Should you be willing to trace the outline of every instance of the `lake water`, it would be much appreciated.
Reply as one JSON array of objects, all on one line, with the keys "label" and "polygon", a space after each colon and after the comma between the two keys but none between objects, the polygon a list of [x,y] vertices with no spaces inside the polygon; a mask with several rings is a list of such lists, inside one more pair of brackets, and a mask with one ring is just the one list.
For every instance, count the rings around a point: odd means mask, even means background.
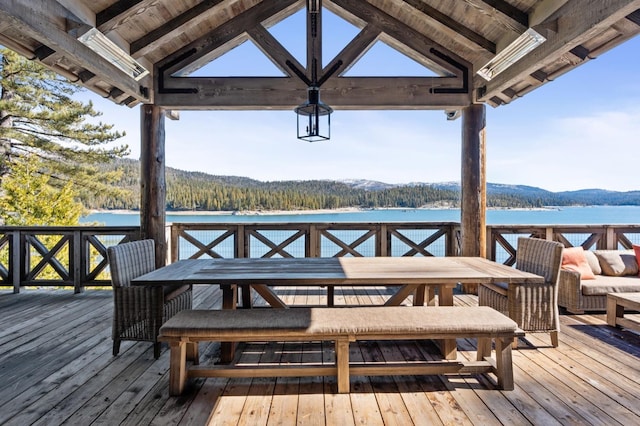
[{"label": "lake water", "polygon": [[[276,222],[280,223],[301,222],[433,222],[460,221],[460,209],[380,209],[348,212],[278,214],[184,214],[167,214],[167,222],[197,223],[216,222],[220,223],[255,222]],[[588,207],[565,207],[540,210],[523,210],[519,209],[503,210],[488,210],[487,215],[487,224],[494,225],[523,224],[527,225],[548,224],[640,224],[640,206],[590,206]],[[90,214],[81,220],[85,223],[90,222],[110,226],[118,226],[139,225],[139,212],[123,213],[111,213],[101,212]]]}]

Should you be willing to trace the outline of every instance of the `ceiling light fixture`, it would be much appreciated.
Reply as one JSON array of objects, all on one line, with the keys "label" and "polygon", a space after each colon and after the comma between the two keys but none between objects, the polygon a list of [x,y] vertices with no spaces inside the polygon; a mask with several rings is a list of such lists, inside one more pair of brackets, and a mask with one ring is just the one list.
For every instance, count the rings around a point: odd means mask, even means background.
[{"label": "ceiling light fixture", "polygon": [[297,139],[313,142],[330,139],[330,116],[333,111],[332,108],[320,101],[320,87],[339,67],[342,63],[341,61],[318,80],[318,65],[321,46],[320,28],[321,0],[307,0],[308,23],[310,27],[309,42],[311,58],[311,81],[289,61],[287,61],[288,66],[307,84],[307,101],[294,109],[297,117]]},{"label": "ceiling light fixture", "polygon": [[148,74],[149,72],[126,52],[109,39],[96,28],[91,28],[86,32],[78,37],[78,41],[84,44],[96,53],[136,80],[139,80]]},{"label": "ceiling light fixture", "polygon": [[489,81],[515,63],[541,44],[547,39],[532,28],[531,27],[499,53],[476,73],[488,81]]}]

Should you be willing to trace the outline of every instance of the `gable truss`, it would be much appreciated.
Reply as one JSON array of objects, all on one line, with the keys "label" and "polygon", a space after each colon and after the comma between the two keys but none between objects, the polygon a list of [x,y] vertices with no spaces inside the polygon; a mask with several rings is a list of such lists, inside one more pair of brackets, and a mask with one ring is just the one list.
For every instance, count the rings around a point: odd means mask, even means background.
[{"label": "gable truss", "polygon": [[[284,0],[276,2],[263,2],[253,7],[159,62],[155,70],[156,82],[155,104],[168,108],[183,109],[291,109],[306,100],[308,83],[312,78],[311,65],[303,66],[270,34],[261,22],[276,15],[281,19],[301,9],[305,5],[295,0]],[[321,71],[326,78],[321,87],[322,100],[336,109],[455,109],[470,105],[472,101],[471,77],[471,65],[428,38],[366,2],[350,0],[333,0],[329,6],[358,21],[367,22],[358,35]],[[285,77],[188,77],[189,73],[242,43],[250,38],[283,73]],[[382,40],[403,53],[441,75],[437,77],[345,77],[345,73],[377,40]]]}]

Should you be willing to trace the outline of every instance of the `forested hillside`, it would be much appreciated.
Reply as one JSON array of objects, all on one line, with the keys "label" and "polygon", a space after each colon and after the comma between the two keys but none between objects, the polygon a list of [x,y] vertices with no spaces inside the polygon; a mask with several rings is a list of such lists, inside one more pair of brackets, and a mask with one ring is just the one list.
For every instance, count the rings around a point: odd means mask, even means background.
[{"label": "forested hillside", "polygon": [[[235,211],[250,210],[289,210],[332,209],[345,207],[378,208],[392,207],[411,208],[430,206],[440,206],[459,207],[460,193],[458,184],[416,184],[397,186],[379,183],[377,190],[375,185],[362,185],[362,181],[348,183],[328,180],[263,182],[243,177],[229,176],[216,176],[198,172],[187,172],[167,167],[166,171],[167,187],[167,210]],[[618,192],[595,190],[574,192],[554,193],[537,188],[513,185],[488,184],[487,207],[535,207],[582,204],[640,205],[640,192]],[[82,201],[87,209],[121,209],[134,210],[139,209],[140,192],[139,175],[139,162],[134,160],[118,160],[103,166],[106,170],[121,170],[122,176],[118,186],[127,190],[127,195],[116,197],[86,196]]]}]

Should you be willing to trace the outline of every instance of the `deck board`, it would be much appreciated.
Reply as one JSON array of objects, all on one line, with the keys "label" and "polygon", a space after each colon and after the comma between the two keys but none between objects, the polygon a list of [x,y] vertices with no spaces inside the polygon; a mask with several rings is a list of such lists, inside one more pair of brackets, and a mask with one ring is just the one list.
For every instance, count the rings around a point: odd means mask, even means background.
[{"label": "deck board", "polygon": [[[233,379],[217,378],[190,380],[185,395],[178,397],[168,397],[168,351],[163,349],[160,359],[155,362],[150,343],[123,342],[119,357],[111,356],[111,326],[112,302],[110,290],[97,290],[74,295],[70,290],[24,290],[18,294],[0,289],[0,405],[0,425],[115,424],[131,425],[278,424],[465,424],[469,425],[516,424],[640,424],[640,334],[606,326],[604,313],[581,315],[561,315],[560,347],[552,348],[547,334],[528,334],[513,354],[515,390],[508,392],[496,390],[493,383],[482,375],[426,376],[351,377],[351,394],[337,394],[335,377]],[[246,362],[285,363],[304,361],[331,363],[334,356],[331,343],[290,343],[246,344],[241,355]],[[398,359],[413,360],[436,359],[438,352],[432,341],[418,342],[363,342],[350,346],[352,360],[371,363]],[[336,305],[379,303],[389,296],[383,286],[369,289],[346,287],[336,289]],[[199,308],[220,308],[221,293],[212,287],[194,286],[194,305]],[[278,294],[288,302],[305,304],[327,303],[321,287],[306,295],[289,287]],[[218,361],[220,345],[214,342],[200,346],[201,364]],[[473,360],[475,345],[474,339],[458,339],[459,356]],[[456,306],[477,304],[476,296],[459,294],[454,297]],[[253,305],[263,305],[264,301],[254,294]]]}]

